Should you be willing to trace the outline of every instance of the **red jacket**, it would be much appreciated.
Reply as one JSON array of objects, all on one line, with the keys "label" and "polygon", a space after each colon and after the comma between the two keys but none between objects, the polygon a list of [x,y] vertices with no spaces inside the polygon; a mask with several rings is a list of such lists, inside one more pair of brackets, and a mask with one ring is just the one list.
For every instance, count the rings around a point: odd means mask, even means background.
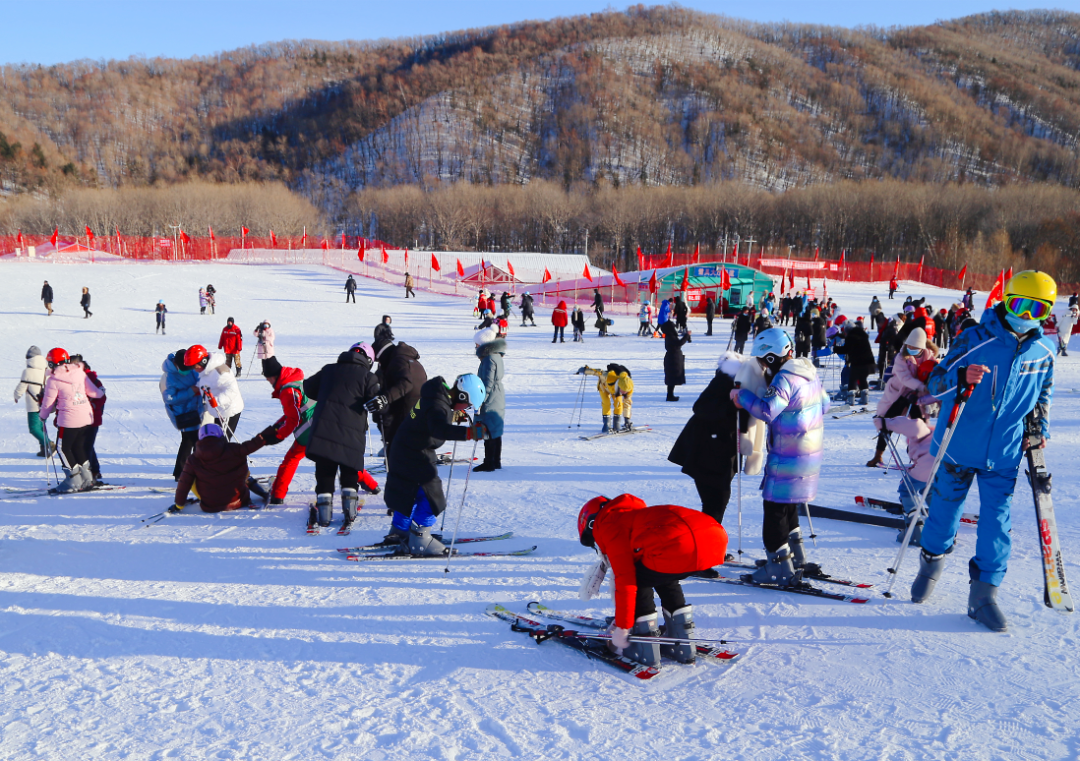
[{"label": "red jacket", "polygon": [[485,309],[487,309],[487,299],[482,295],[478,295],[477,302],[477,311],[481,312]]},{"label": "red jacket", "polygon": [[301,411],[303,395],[297,388],[282,389],[284,385],[304,380],[304,374],[302,370],[283,366],[272,394],[272,398],[278,398],[281,404],[285,415],[274,424],[278,439],[282,441],[292,434],[301,423]]},{"label": "red jacket", "polygon": [[560,301],[557,307],[553,311],[551,319],[553,326],[558,327],[566,327],[568,322],[566,303],[565,301]]},{"label": "red jacket", "polygon": [[634,626],[637,583],[635,564],[639,562],[648,569],[661,573],[680,574],[708,569],[724,562],[728,539],[725,529],[711,517],[699,511],[672,505],[647,506],[639,497],[624,493],[607,504],[593,522],[593,535],[597,546],[608,558],[615,580],[615,624],[628,630]]},{"label": "red jacket", "polygon": [[493,315],[496,313],[495,308],[495,301],[494,297],[488,297],[486,301],[486,308],[491,311]]},{"label": "red jacket", "polygon": [[219,341],[218,348],[222,350],[227,354],[238,354],[242,351],[243,345],[242,330],[234,324],[225,327],[222,331]]}]

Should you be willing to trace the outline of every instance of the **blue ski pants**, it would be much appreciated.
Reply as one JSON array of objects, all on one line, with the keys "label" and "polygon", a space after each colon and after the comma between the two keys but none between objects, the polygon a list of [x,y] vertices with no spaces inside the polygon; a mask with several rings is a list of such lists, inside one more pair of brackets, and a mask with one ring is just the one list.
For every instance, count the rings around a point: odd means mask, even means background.
[{"label": "blue ski pants", "polygon": [[396,511],[393,516],[392,525],[399,530],[408,531],[412,522],[421,527],[429,527],[434,525],[436,520],[425,492],[421,487],[417,493],[410,517]]},{"label": "blue ski pants", "polygon": [[975,555],[969,564],[971,578],[999,587],[1006,573],[1011,547],[1011,506],[1019,468],[1004,470],[987,470],[964,467],[942,463],[934,480],[929,497],[929,513],[921,537],[921,547],[931,554],[940,555],[950,551],[954,543],[966,497],[974,479],[978,478],[980,508]]}]

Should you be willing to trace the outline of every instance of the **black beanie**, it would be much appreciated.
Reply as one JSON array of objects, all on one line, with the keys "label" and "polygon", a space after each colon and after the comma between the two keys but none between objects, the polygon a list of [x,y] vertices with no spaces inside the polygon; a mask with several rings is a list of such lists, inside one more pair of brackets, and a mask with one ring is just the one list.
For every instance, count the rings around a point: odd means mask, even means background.
[{"label": "black beanie", "polygon": [[280,376],[282,367],[276,357],[272,356],[262,360],[262,375],[267,378]]}]

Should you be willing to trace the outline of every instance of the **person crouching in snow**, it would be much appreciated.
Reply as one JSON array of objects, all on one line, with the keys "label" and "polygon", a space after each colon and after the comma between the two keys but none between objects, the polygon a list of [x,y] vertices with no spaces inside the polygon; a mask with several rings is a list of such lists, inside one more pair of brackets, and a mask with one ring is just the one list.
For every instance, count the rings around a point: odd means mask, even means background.
[{"label": "person crouching in snow", "polygon": [[600,495],[588,501],[578,513],[578,531],[581,544],[596,549],[610,565],[614,578],[615,617],[609,629],[612,649],[626,657],[652,667],[659,667],[661,654],[687,664],[695,661],[696,651],[690,643],[669,645],[647,642],[629,642],[630,634],[647,637],[660,636],[653,593],[659,596],[665,621],[664,636],[692,640],[694,627],[691,607],[686,601],[679,581],[695,573],[723,564],[729,538],[722,526],[709,516],[695,510],[675,505],[646,506],[640,498],[625,493],[612,500]]},{"label": "person crouching in snow", "polygon": [[203,512],[212,513],[235,510],[252,506],[251,492],[265,499],[268,495],[249,474],[247,457],[264,446],[265,442],[261,434],[244,443],[227,442],[222,428],[216,422],[201,426],[193,454],[186,461],[174,494],[174,506],[167,512],[176,513],[184,509],[190,491],[194,493]]},{"label": "person crouching in snow", "polygon": [[929,361],[934,359],[937,350],[934,344],[927,341],[925,333],[920,327],[909,332],[901,353],[896,356],[892,368],[892,374],[885,386],[884,392],[877,404],[874,422],[880,433],[878,437],[874,457],[866,463],[867,467],[876,467],[882,464],[884,454],[887,448],[887,433],[882,424],[884,420],[905,415],[912,401],[928,394],[926,383],[929,374],[920,374],[920,369]]},{"label": "person crouching in snow", "polygon": [[[935,404],[937,400],[931,396],[925,396],[917,402],[910,402],[907,414],[881,420],[885,432],[894,432],[903,435],[906,440],[906,449],[911,462],[897,489],[907,522],[920,517],[916,513],[919,498],[924,491],[934,460],[930,450],[935,427],[925,415],[924,405]],[[920,367],[919,374],[925,381],[936,366],[936,361],[928,360]],[[923,523],[921,518],[912,533],[910,545],[920,545]],[[902,542],[907,527],[899,530],[897,541]]]},{"label": "person crouching in snow", "polygon": [[757,396],[764,396],[768,387],[761,365],[754,359],[729,351],[722,355],[714,378],[694,403],[692,416],[680,434],[668,456],[669,461],[682,466],[682,471],[693,479],[702,503],[702,511],[721,524],[730,498],[732,481],[738,473],[737,457],[740,452],[745,459],[744,472],[748,475],[759,474],[764,460],[763,451],[766,427],[763,422],[738,409],[731,398],[731,390],[741,387],[747,388]]},{"label": "person crouching in snow", "polygon": [[771,328],[758,335],[753,341],[752,354],[761,365],[769,384],[763,398],[748,389],[737,389],[730,392],[734,404],[768,425],[768,452],[762,484],[764,515],[762,533],[768,559],[759,562],[760,568],[748,577],[752,582],[781,586],[797,585],[801,580],[801,570],[806,563],[798,516],[798,505],[807,503],[815,497],[823,450],[823,419],[829,408],[829,402],[811,360],[792,357],[793,343],[782,328]]},{"label": "person crouching in snow", "polygon": [[184,364],[198,373],[197,385],[205,401],[205,406],[226,432],[226,437],[233,437],[244,406],[238,383],[235,376],[226,368],[226,356],[218,351],[210,355],[206,348],[200,345],[194,345],[185,352]]},{"label": "person crouching in snow", "polygon": [[606,370],[591,368],[587,365],[579,368],[576,375],[589,375],[598,377],[597,389],[600,395],[602,405],[603,427],[601,433],[614,433],[632,431],[632,398],[634,386],[630,372],[627,367],[614,363],[609,363]]}]

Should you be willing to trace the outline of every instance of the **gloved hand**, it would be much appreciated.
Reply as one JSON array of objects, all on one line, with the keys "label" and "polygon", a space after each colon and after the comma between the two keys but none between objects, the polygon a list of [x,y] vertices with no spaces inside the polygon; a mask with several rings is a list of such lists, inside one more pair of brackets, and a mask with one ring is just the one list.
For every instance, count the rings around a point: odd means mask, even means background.
[{"label": "gloved hand", "polygon": [[629,647],[629,643],[630,630],[618,627],[613,622],[608,628],[608,632],[611,636],[611,644],[621,656],[624,649]]},{"label": "gloved hand", "polygon": [[175,505],[167,509],[166,513],[173,515],[178,514],[184,509],[184,505]]},{"label": "gloved hand", "polygon": [[365,409],[370,413],[380,412],[387,407],[389,403],[387,397],[384,395],[377,395],[364,404]]},{"label": "gloved hand", "polygon": [[259,435],[263,440],[266,445],[274,445],[280,442],[275,428],[272,424],[262,431]]},{"label": "gloved hand", "polygon": [[582,375],[586,373],[586,371],[590,370],[592,368],[590,368],[586,365],[578,369],[575,374],[578,375]]},{"label": "gloved hand", "polygon": [[484,423],[480,422],[475,422],[467,428],[467,440],[471,441],[473,440],[490,439],[490,432]]},{"label": "gloved hand", "polygon": [[454,410],[453,421],[455,424],[464,422],[468,422],[470,419],[467,413],[461,410]]}]

